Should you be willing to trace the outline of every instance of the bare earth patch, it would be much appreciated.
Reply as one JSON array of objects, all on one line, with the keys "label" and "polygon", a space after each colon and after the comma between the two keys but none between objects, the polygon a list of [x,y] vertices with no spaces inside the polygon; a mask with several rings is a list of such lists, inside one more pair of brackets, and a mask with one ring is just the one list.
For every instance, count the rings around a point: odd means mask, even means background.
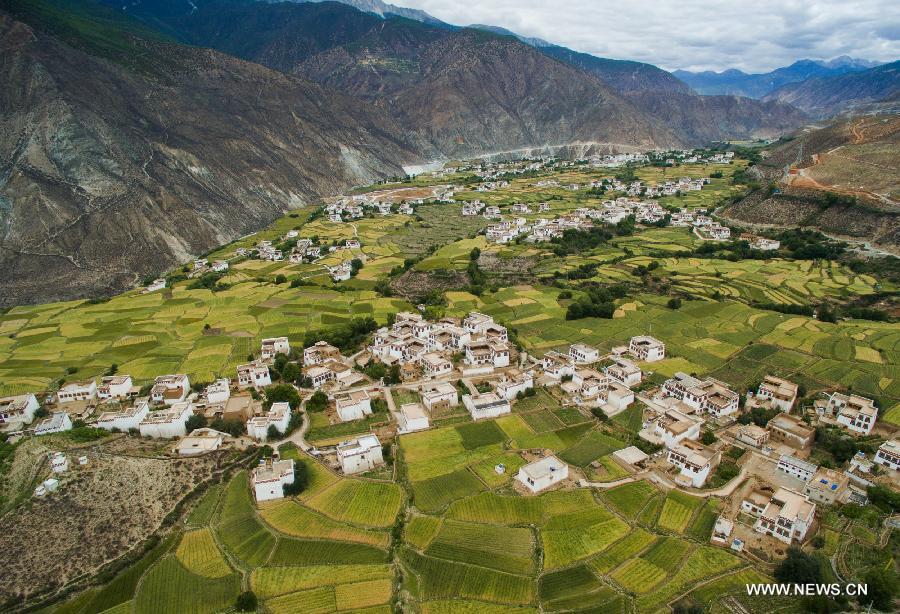
[{"label": "bare earth patch", "polygon": [[[104,564],[119,557],[153,533],[179,500],[210,475],[216,464],[216,457],[188,459],[141,458],[126,456],[128,445],[119,440],[108,451],[105,446],[70,454],[70,470],[61,475],[59,489],[43,498],[28,500],[4,517],[5,525],[16,529],[0,535],[0,603],[21,594],[25,596],[54,589],[84,574],[93,574]],[[82,453],[89,457],[89,465],[79,466],[76,459]]]}]

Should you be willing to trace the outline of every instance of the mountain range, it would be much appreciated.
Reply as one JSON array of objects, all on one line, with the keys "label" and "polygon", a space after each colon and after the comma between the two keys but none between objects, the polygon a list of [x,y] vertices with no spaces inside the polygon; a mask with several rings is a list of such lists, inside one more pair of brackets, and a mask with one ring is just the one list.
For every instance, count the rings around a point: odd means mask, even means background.
[{"label": "mountain range", "polygon": [[111,293],[260,227],[292,208],[354,186],[404,173],[403,166],[436,159],[576,144],[579,152],[696,146],[713,140],[773,137],[792,131],[807,121],[807,114],[779,100],[760,101],[731,95],[700,96],[671,74],[649,64],[595,57],[493,28],[451,26],[420,12],[407,13],[375,0],[352,0],[358,8],[335,2],[261,2],[243,0],[0,0],[0,304],[14,304]]},{"label": "mountain range", "polygon": [[749,74],[736,69],[730,69],[720,72],[709,71],[695,72],[677,70],[671,73],[698,93],[705,94],[729,94],[757,98],[761,98],[787,84],[801,82],[811,78],[827,78],[865,70],[875,67],[879,63],[842,56],[829,61],[799,60],[786,67],[781,67],[766,73]]}]

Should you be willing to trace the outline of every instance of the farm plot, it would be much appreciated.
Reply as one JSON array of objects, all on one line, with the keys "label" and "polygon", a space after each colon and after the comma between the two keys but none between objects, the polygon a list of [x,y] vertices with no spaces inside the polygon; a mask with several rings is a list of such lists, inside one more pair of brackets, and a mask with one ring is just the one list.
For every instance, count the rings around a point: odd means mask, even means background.
[{"label": "farm plot", "polygon": [[636,558],[627,561],[609,576],[629,592],[636,593],[645,593],[650,591],[664,580],[667,575],[667,571],[642,558]]},{"label": "farm plot", "polygon": [[308,506],[336,520],[358,524],[384,528],[392,525],[401,507],[403,496],[402,489],[397,484],[348,479],[343,479],[314,496],[304,500]]},{"label": "farm plot", "polygon": [[648,562],[653,564],[663,569],[676,569],[681,561],[688,553],[691,549],[691,544],[684,540],[672,537],[662,537],[640,557]]},{"label": "farm plot", "polygon": [[240,472],[232,478],[225,491],[218,525],[215,529],[220,541],[233,556],[250,567],[264,563],[275,543],[275,538],[256,518],[247,483],[248,478],[246,472]]},{"label": "farm plot", "polygon": [[184,567],[174,557],[167,557],[152,567],[142,581],[135,599],[134,609],[137,614],[155,614],[161,612],[176,612],[190,614],[205,614],[218,611],[232,604],[240,591],[240,579],[238,575],[233,574],[217,578],[210,578],[192,573]]},{"label": "farm plot", "polygon": [[688,526],[694,514],[704,503],[703,499],[695,497],[674,490],[669,492],[665,499],[657,525],[659,528],[680,533],[684,533]]},{"label": "farm plot", "polygon": [[330,564],[341,565],[379,563],[386,561],[387,557],[387,551],[375,547],[357,543],[316,539],[297,539],[282,537],[277,542],[275,549],[267,562],[268,565],[321,565]]},{"label": "farm plot", "polygon": [[600,494],[601,499],[613,509],[627,518],[634,519],[641,510],[658,491],[648,482],[642,481],[633,482],[604,491]]},{"label": "farm plot", "polygon": [[377,580],[390,580],[393,575],[390,565],[383,564],[379,565],[348,565],[263,567],[255,569],[251,575],[251,586],[261,599],[266,599],[303,590],[327,586]]},{"label": "farm plot", "polygon": [[592,509],[551,518],[541,530],[541,536],[544,549],[544,569],[554,569],[599,553],[629,532],[628,524],[604,509],[597,506]]},{"label": "farm plot", "polygon": [[260,508],[260,516],[272,527],[280,532],[293,537],[306,538],[314,538],[354,542],[383,548],[387,546],[389,539],[387,534],[380,531],[366,530],[333,520],[290,500],[283,500],[266,504]]},{"label": "farm plot", "polygon": [[421,595],[424,599],[437,599],[460,598],[515,605],[532,603],[535,597],[534,580],[528,576],[516,575],[425,556],[410,550],[404,550],[401,555],[405,565],[418,576]]},{"label": "farm plot", "polygon": [[534,562],[533,555],[534,545],[531,531],[523,528],[511,528],[447,520],[442,524],[440,529],[425,551],[427,556],[484,567],[514,574],[530,574],[534,572]]},{"label": "farm plot", "polygon": [[633,531],[589,561],[590,566],[596,573],[605,574],[619,566],[626,561],[636,557],[656,540],[655,535],[641,528],[635,528]]},{"label": "farm plot", "polygon": [[542,604],[542,609],[549,612],[588,608],[597,611],[618,611],[617,602],[623,598],[601,581],[584,565],[580,565],[564,570],[547,574],[540,578],[538,591]]},{"label": "farm plot", "polygon": [[583,467],[603,456],[617,450],[625,448],[626,444],[619,440],[597,431],[593,431],[581,439],[578,443],[559,454],[561,459],[575,466]]},{"label": "farm plot", "polygon": [[416,506],[423,511],[431,512],[440,510],[455,500],[469,496],[485,489],[484,485],[473,473],[466,469],[461,469],[451,473],[420,481],[412,482],[413,499]]},{"label": "farm plot", "polygon": [[231,574],[231,570],[219,550],[209,529],[205,528],[185,533],[176,551],[176,558],[188,570],[199,575],[211,578],[219,578]]},{"label": "farm plot", "polygon": [[654,610],[677,595],[688,590],[690,586],[705,578],[711,577],[737,567],[743,564],[740,559],[724,550],[707,546],[700,546],[693,551],[683,563],[678,571],[663,584],[650,593],[643,595],[637,599],[636,604],[641,611]]},{"label": "farm plot", "polygon": [[443,519],[438,517],[417,514],[410,518],[404,528],[404,541],[414,546],[420,550],[425,550],[440,530]]}]

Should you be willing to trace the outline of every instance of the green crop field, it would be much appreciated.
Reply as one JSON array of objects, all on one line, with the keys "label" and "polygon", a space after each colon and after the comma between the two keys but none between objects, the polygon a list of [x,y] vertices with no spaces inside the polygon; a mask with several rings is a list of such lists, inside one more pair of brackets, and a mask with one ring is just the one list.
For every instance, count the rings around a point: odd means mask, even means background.
[{"label": "green crop field", "polygon": [[234,574],[216,578],[210,578],[192,573],[171,557],[167,557],[152,567],[143,579],[135,599],[135,612],[140,613],[155,614],[161,612],[179,612],[191,614],[204,614],[218,611],[231,604],[240,592],[240,580],[238,575]]},{"label": "green crop field", "polygon": [[390,566],[385,564],[377,565],[360,565],[292,566],[261,567],[254,570],[251,576],[251,586],[261,599],[265,599],[325,585],[350,584],[357,582],[391,579],[393,574]]},{"label": "green crop field", "polygon": [[260,516],[273,528],[285,534],[293,537],[341,540],[382,547],[386,546],[388,542],[388,537],[386,533],[354,527],[331,519],[291,501],[279,501],[265,504],[260,510]]},{"label": "green crop field", "polygon": [[330,541],[318,539],[296,539],[280,537],[273,552],[266,563],[270,565],[311,565],[380,563],[386,561],[387,553],[383,550],[375,547],[362,544],[340,541]]},{"label": "green crop field", "polygon": [[638,481],[613,488],[605,491],[601,494],[601,498],[609,505],[618,512],[629,519],[635,518],[640,511],[657,491],[649,482],[643,481]]},{"label": "green crop field", "polygon": [[176,558],[188,570],[199,575],[212,578],[220,578],[228,575],[232,572],[218,548],[209,529],[198,529],[184,534],[176,552]]},{"label": "green crop field", "polygon": [[401,507],[403,495],[401,488],[395,484],[346,479],[338,482],[311,498],[303,498],[306,505],[337,520],[376,527],[387,527],[392,525]]},{"label": "green crop field", "polygon": [[658,522],[659,528],[680,533],[684,533],[697,509],[703,504],[703,500],[677,491],[672,491],[666,496]]},{"label": "green crop field", "polygon": [[636,528],[630,533],[612,545],[590,561],[591,568],[598,573],[605,574],[618,567],[626,561],[636,557],[656,540],[656,535],[640,528]]},{"label": "green crop field", "polygon": [[470,564],[515,574],[531,574],[534,570],[533,550],[534,545],[531,531],[527,529],[502,527],[496,526],[447,520],[443,523],[440,529],[424,553],[428,556]]}]

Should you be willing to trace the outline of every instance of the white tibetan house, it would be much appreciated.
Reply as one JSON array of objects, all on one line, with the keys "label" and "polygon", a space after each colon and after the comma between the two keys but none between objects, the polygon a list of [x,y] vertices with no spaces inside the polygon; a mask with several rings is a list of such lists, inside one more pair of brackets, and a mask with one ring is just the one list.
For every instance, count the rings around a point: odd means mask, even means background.
[{"label": "white tibetan house", "polygon": [[568,478],[569,472],[568,465],[555,456],[552,455],[521,467],[516,477],[530,492],[537,493],[545,490]]}]

